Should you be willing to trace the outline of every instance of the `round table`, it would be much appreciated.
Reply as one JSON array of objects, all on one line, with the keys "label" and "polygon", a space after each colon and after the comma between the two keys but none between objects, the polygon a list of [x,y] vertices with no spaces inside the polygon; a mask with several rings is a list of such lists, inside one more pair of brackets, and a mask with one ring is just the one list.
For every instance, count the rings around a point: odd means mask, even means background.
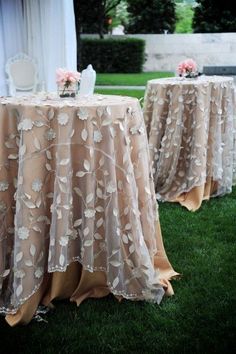
[{"label": "round table", "polygon": [[211,196],[218,196],[231,192],[235,174],[235,113],[233,79],[228,77],[212,76],[201,76],[195,79],[180,78],[176,77],[163,79],[150,80],[147,84],[144,103],[144,117],[148,134],[151,159],[153,163],[153,170],[155,187],[158,199],[165,201],[178,201],[190,210],[197,210],[201,205],[203,199],[207,199]]},{"label": "round table", "polygon": [[69,298],[79,305],[86,297],[101,297],[112,293],[118,298],[125,298],[135,300],[148,300],[159,303],[165,292],[173,294],[169,279],[177,274],[170,264],[164,250],[158,217],[148,151],[148,145],[143,117],[138,100],[130,97],[96,95],[89,98],[59,99],[53,95],[42,95],[25,97],[0,99],[0,198],[1,220],[0,245],[0,308],[10,325],[29,322],[36,312],[39,304],[49,306],[54,298]]}]

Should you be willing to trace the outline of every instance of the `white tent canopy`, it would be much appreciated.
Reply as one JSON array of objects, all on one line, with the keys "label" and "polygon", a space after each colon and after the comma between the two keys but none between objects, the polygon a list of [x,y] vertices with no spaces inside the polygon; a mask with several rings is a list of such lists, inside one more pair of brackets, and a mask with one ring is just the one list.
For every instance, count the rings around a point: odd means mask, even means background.
[{"label": "white tent canopy", "polygon": [[25,0],[21,1],[17,0],[0,0],[0,95],[6,95],[7,91],[5,70],[5,66],[7,59],[20,52],[24,52],[34,58],[38,64],[39,74],[39,82],[43,83],[44,89],[48,91],[53,91],[56,89],[55,76],[55,72],[58,67],[63,67],[72,70],[76,70],[77,64],[77,55],[75,23],[74,15],[73,0]]}]

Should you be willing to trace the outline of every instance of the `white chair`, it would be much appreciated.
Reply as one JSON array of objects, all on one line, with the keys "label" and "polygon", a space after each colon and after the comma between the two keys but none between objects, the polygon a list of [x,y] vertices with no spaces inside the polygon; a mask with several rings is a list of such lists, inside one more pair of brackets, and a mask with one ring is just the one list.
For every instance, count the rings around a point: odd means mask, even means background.
[{"label": "white chair", "polygon": [[12,96],[19,94],[35,93],[37,91],[38,81],[38,75],[37,66],[35,60],[24,53],[20,53],[10,58],[7,61],[5,69],[8,77],[7,79],[9,91],[9,95]]}]

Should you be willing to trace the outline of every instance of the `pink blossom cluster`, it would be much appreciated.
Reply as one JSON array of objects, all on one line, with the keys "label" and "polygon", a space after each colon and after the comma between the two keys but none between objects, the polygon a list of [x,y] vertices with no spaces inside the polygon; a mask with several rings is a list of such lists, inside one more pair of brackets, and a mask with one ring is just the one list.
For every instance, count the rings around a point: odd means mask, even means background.
[{"label": "pink blossom cluster", "polygon": [[81,76],[79,72],[68,71],[68,70],[62,68],[58,68],[56,71],[56,80],[57,84],[64,84],[69,85],[72,83],[79,82],[80,80],[80,76]]},{"label": "pink blossom cluster", "polygon": [[196,62],[192,59],[187,59],[179,63],[177,70],[178,70],[178,74],[181,76],[185,76],[186,74],[195,73],[197,72],[197,66]]}]

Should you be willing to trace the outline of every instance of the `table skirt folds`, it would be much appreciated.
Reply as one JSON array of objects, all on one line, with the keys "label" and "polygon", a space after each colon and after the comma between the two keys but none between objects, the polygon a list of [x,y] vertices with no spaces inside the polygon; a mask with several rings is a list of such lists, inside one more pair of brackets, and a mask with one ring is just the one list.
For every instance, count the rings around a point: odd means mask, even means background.
[{"label": "table skirt folds", "polygon": [[[66,299],[79,305],[88,298],[101,298],[106,296],[111,292],[108,286],[105,272],[100,271],[92,272],[85,270],[79,262],[72,262],[67,268],[65,272],[60,272],[46,273],[40,287],[18,310],[15,314],[8,314],[5,318],[7,322],[10,326],[15,326],[19,324],[24,325],[28,324],[32,319],[37,311],[38,305],[43,305],[50,308],[53,307],[52,300]],[[172,296],[174,293],[170,280],[179,277],[179,273],[174,271],[167,257],[161,235],[160,223],[157,227],[159,233],[158,242],[158,248],[159,250],[154,257],[153,260],[154,267],[159,270],[159,279],[160,283],[163,287],[166,296]],[[117,300],[121,301],[124,297],[116,295]]]}]

